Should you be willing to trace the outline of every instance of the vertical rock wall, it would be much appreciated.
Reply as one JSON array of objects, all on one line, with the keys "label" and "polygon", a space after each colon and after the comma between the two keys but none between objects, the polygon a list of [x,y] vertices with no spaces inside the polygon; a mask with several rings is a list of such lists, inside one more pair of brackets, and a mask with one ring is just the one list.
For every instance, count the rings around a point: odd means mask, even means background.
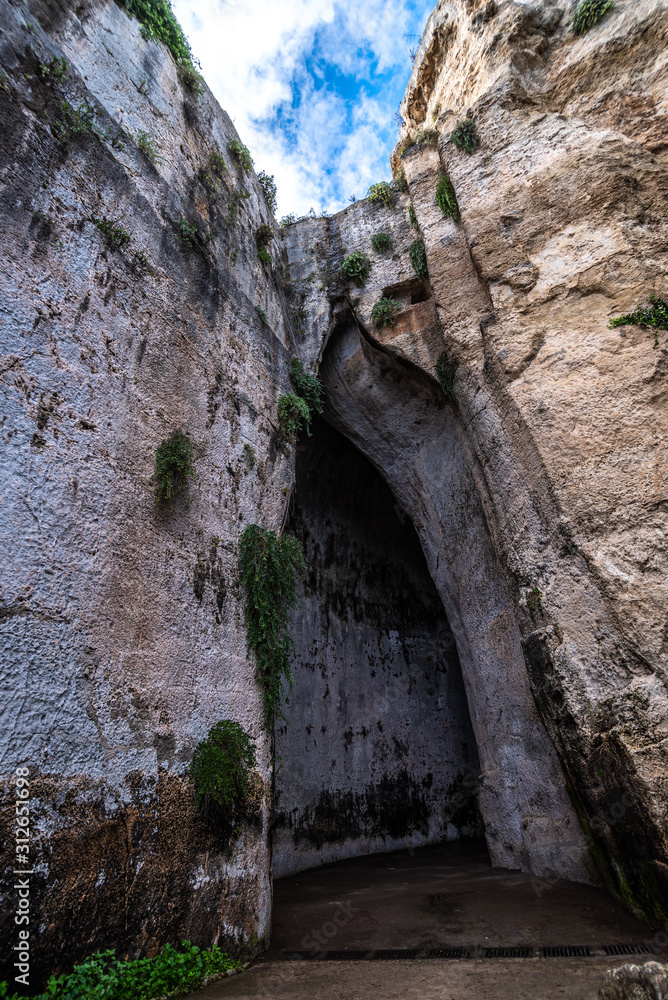
[{"label": "vertical rock wall", "polygon": [[[0,86],[3,244],[0,267],[3,484],[0,511],[3,552],[0,615],[5,844],[2,919],[3,957],[14,942],[13,838],[14,768],[30,767],[32,945],[31,982],[104,946],[135,954],[184,939],[252,952],[269,936],[271,899],[268,823],[271,780],[270,745],[262,723],[261,697],[246,652],[241,599],[236,587],[236,546],[246,523],[280,526],[293,462],[274,440],[277,395],[288,388],[284,299],[275,274],[281,251],[273,241],[274,269],[258,261],[254,230],[272,219],[255,176],[245,176],[226,150],[235,129],[207,91],[198,97],[182,87],[167,49],[141,37],[140,26],[113,3],[4,4],[1,9]],[[239,721],[257,742],[261,782],[239,839],[224,837],[195,813],[186,777],[193,749],[214,723],[225,718]],[[156,505],[156,448],[177,428],[193,442],[195,475],[186,501]],[[121,227],[130,239],[120,250],[107,247],[95,219]],[[190,247],[177,237],[182,220],[198,229]],[[137,146],[143,131],[157,151],[155,163]],[[67,61],[65,75],[47,71],[55,57]]]},{"label": "vertical rock wall", "polygon": [[[485,779],[480,802],[492,853],[502,863],[583,873],[588,849],[606,883],[630,908],[657,926],[668,918],[665,746],[668,730],[665,632],[666,334],[634,326],[609,330],[607,321],[655,295],[668,299],[666,41],[668,34],[665,3],[620,4],[582,38],[569,29],[574,5],[441,2],[427,25],[401,111],[405,121],[392,164],[405,172],[409,196],[395,196],[392,210],[357,204],[328,222],[330,337],[324,364],[331,419],[381,468],[398,500],[411,512],[455,634]],[[374,267],[363,293],[335,277],[346,251],[369,252]],[[407,249],[417,234],[424,240],[430,277],[418,296]],[[451,129],[469,116],[476,121],[481,147],[469,155],[450,140]],[[436,202],[437,185],[447,172],[459,203],[460,219],[447,218]],[[444,358],[454,378],[452,399],[437,416],[437,360]],[[299,276],[310,271],[308,247],[300,235],[287,237],[292,270]],[[380,329],[372,322],[372,306],[384,294],[399,303],[394,324]],[[381,229],[393,235],[393,252],[383,257],[371,252],[370,237]],[[305,301],[322,327],[322,309],[312,291]],[[458,532],[471,543],[453,552],[449,537]],[[408,197],[414,209],[417,233],[407,226]]]},{"label": "vertical rock wall", "polygon": [[411,520],[373,467],[347,440],[320,420],[312,437],[298,447],[295,504],[290,528],[302,540],[309,569],[299,606],[293,614],[292,631],[296,645],[293,685],[286,702],[284,722],[277,727],[273,867],[278,876],[341,858],[479,833],[476,796],[479,767],[455,643]]}]

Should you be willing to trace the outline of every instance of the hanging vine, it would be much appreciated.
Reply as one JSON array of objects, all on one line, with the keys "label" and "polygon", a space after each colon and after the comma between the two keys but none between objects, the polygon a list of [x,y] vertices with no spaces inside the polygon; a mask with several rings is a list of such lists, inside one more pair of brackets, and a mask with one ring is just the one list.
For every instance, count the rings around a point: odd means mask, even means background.
[{"label": "hanging vine", "polygon": [[300,542],[290,535],[277,536],[275,532],[250,524],[240,538],[238,564],[240,581],[246,592],[244,618],[247,631],[247,650],[256,654],[256,677],[263,688],[265,726],[270,729],[276,717],[283,718],[280,705],[284,682],[291,683],[290,656],[295,646],[289,632],[289,610],[297,604],[296,591],[296,577],[304,574],[306,567]]}]

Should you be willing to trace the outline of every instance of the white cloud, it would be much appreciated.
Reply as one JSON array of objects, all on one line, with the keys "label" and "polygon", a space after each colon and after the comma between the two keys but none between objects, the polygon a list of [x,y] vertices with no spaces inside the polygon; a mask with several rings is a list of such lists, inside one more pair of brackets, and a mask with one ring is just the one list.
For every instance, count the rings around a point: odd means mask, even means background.
[{"label": "white cloud", "polygon": [[278,187],[279,213],[305,214],[312,207],[319,211],[335,211],[346,205],[349,195],[363,196],[370,183],[389,175],[388,155],[397,133],[393,117],[410,73],[409,44],[403,35],[420,33],[433,4],[427,0],[324,0],[174,0],[174,11],[188,37],[209,86],[233,120],[242,140],[250,149],[257,167],[275,175]]}]

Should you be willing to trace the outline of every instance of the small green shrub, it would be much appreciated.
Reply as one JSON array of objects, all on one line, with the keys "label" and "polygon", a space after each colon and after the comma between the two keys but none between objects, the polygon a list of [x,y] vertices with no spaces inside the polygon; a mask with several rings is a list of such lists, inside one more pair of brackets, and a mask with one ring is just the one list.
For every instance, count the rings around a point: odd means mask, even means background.
[{"label": "small green shrub", "polygon": [[368,256],[360,251],[355,251],[344,259],[340,269],[341,273],[347,278],[352,281],[359,287],[364,287],[367,278],[371,269],[371,262]]},{"label": "small green shrub", "polygon": [[137,146],[143,154],[152,164],[156,165],[164,162],[164,158],[160,155],[159,148],[156,142],[149,134],[142,130],[138,130],[135,135],[135,141]]},{"label": "small green shrub", "polygon": [[571,30],[578,35],[583,35],[591,28],[601,21],[606,13],[615,7],[613,0],[582,0],[576,10],[571,26]]},{"label": "small green shrub", "polygon": [[215,194],[220,190],[221,186],[220,182],[224,173],[228,170],[227,165],[223,157],[217,150],[210,154],[206,164],[200,167],[199,175],[202,182],[211,194]]},{"label": "small green shrub", "polygon": [[450,400],[454,400],[454,371],[449,361],[445,352],[442,352],[436,362],[436,374],[446,399]]},{"label": "small green shrub", "polygon": [[230,196],[229,204],[230,218],[229,216],[230,225],[235,226],[238,219],[238,208],[240,203],[250,197],[250,192],[241,189],[231,191]]},{"label": "small green shrub", "polygon": [[[46,990],[34,1000],[153,1000],[168,996],[172,997],[188,993],[231,970],[241,971],[242,963],[232,959],[216,946],[208,950],[203,950],[184,940],[178,949],[168,944],[153,958],[143,958],[126,961],[117,958],[112,950],[97,952],[78,965],[69,973],[48,978]],[[4,1000],[20,1000],[18,994],[8,994],[7,983],[0,983],[0,997]]]},{"label": "small green shrub", "polygon": [[258,315],[264,324],[268,326],[269,324],[269,320],[267,315],[265,311],[259,306],[255,306],[255,309]]},{"label": "small green shrub", "polygon": [[140,23],[142,36],[146,39],[154,38],[163,43],[169,50],[177,66],[181,64],[192,66],[192,54],[184,34],[171,8],[169,0],[116,0],[119,6],[125,9],[128,14],[136,18]]},{"label": "small green shrub", "polygon": [[271,241],[274,235],[274,231],[273,227],[267,224],[262,224],[256,231],[256,239],[258,258],[265,264],[271,264],[271,257],[266,247]]},{"label": "small green shrub", "polygon": [[442,106],[442,102],[437,102],[434,107],[432,114],[432,119],[435,123],[440,114]]},{"label": "small green shrub", "polygon": [[457,148],[469,154],[473,154],[480,146],[480,141],[475,120],[470,118],[467,118],[458,123],[450,134],[450,139]]},{"label": "small green shrub", "polygon": [[311,413],[308,403],[294,392],[280,396],[278,403],[278,426],[280,434],[287,440],[295,440],[303,425],[310,436],[310,425]]},{"label": "small green shrub", "polygon": [[409,256],[416,274],[421,280],[427,280],[429,276],[427,259],[425,247],[423,240],[418,238],[413,242],[409,248]]},{"label": "small green shrub", "polygon": [[542,600],[541,602],[542,592],[538,587],[534,586],[526,595],[525,601],[532,618],[534,617],[536,613],[543,613]]},{"label": "small green shrub", "polygon": [[417,219],[413,204],[410,204],[408,211],[409,221],[412,227],[417,230],[419,228]]},{"label": "small green shrub", "polygon": [[253,171],[253,160],[247,147],[237,139],[232,139],[228,141],[227,149],[230,154],[239,164],[242,168],[243,172],[248,175]]},{"label": "small green shrub", "polygon": [[387,181],[383,181],[371,185],[367,193],[366,198],[369,202],[381,204],[387,207],[392,207],[393,201],[393,193],[391,185]]},{"label": "small green shrub", "polygon": [[414,144],[420,146],[437,146],[439,139],[439,132],[434,128],[424,127],[419,130],[415,137]]},{"label": "small green shrub", "polygon": [[268,224],[261,224],[256,231],[256,243],[258,248],[265,247],[270,243],[274,236],[274,228]]},{"label": "small green shrub", "polygon": [[71,136],[91,135],[99,137],[100,133],[96,126],[96,113],[94,108],[84,102],[75,107],[65,100],[61,105],[61,120],[59,124],[61,138],[65,139]]},{"label": "small green shrub", "polygon": [[245,456],[248,463],[251,469],[254,469],[257,463],[257,458],[256,453],[252,445],[248,443],[244,443],[243,447]]},{"label": "small green shrub", "polygon": [[121,250],[130,243],[131,238],[129,232],[119,225],[105,217],[99,218],[94,217],[92,221],[101,233],[104,244],[110,249],[115,250]]},{"label": "small green shrub", "polygon": [[401,310],[400,304],[392,298],[387,297],[383,297],[372,307],[371,318],[374,324],[378,328],[382,328],[388,325],[394,325],[395,321],[395,313]]},{"label": "small green shrub", "polygon": [[289,610],[297,604],[295,585],[297,576],[304,574],[306,568],[301,546],[297,539],[288,535],[278,536],[251,523],[240,538],[238,563],[240,582],[246,591],[244,618],[247,631],[247,647],[249,653],[256,652],[256,676],[263,689],[265,726],[269,729],[277,715],[281,718],[280,705],[283,681],[291,681],[290,655],[294,648],[289,632]]},{"label": "small green shrub", "polygon": [[194,752],[189,772],[195,800],[198,807],[208,811],[212,805],[232,810],[237,807],[247,798],[251,785],[250,773],[258,765],[253,741],[238,722],[225,720],[217,723],[209,730],[207,737],[198,744]]},{"label": "small green shrub", "polygon": [[408,186],[405,175],[405,171],[402,165],[398,171],[394,178],[394,182],[396,190],[401,193],[406,193],[408,190]]},{"label": "small green shrub", "polygon": [[183,216],[180,221],[177,229],[174,235],[182,250],[187,254],[195,250],[198,233],[198,229],[196,224],[189,224]]},{"label": "small green shrub", "polygon": [[378,252],[388,251],[392,248],[392,244],[390,236],[384,232],[373,235],[371,240],[372,246],[375,251]]},{"label": "small green shrub", "polygon": [[68,69],[67,61],[63,58],[54,57],[49,64],[40,63],[38,69],[40,76],[44,79],[52,78],[61,81],[66,77]]},{"label": "small green shrub", "polygon": [[446,173],[442,173],[438,182],[435,195],[435,199],[445,216],[450,218],[457,223],[459,220],[459,209],[454,188],[450,179]]},{"label": "small green shrub", "polygon": [[298,358],[293,358],[291,363],[290,378],[297,395],[308,404],[310,413],[316,412],[320,415],[323,411],[323,393],[322,382],[318,376],[305,371],[304,364]]},{"label": "small green shrub", "polygon": [[280,219],[278,224],[281,229],[287,226],[292,225],[296,223],[297,219],[296,215],[294,213],[290,213]]},{"label": "small green shrub", "polygon": [[170,503],[178,493],[185,494],[188,503],[187,493],[189,480],[193,479],[195,475],[192,457],[192,445],[188,436],[177,429],[159,445],[156,454],[156,473],[157,483],[156,498],[157,502]]},{"label": "small green shrub", "polygon": [[640,304],[632,313],[611,319],[608,324],[609,328],[631,325],[654,328],[654,347],[659,348],[658,329],[668,329],[668,300],[656,297],[652,293],[649,297],[649,305]]},{"label": "small green shrub", "polygon": [[257,176],[266,201],[272,213],[275,213],[277,206],[277,187],[273,175],[268,175],[265,171],[260,171]]},{"label": "small green shrub", "polygon": [[143,251],[135,251],[130,258],[130,268],[137,274],[152,274],[154,273],[147,256]]}]

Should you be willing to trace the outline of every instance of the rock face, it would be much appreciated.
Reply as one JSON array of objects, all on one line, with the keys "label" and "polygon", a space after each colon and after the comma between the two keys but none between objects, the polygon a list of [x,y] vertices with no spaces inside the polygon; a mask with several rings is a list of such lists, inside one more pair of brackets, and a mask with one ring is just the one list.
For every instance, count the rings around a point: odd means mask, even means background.
[{"label": "rock face", "polygon": [[[236,589],[237,540],[247,522],[279,527],[293,464],[274,439],[277,396],[288,388],[284,296],[272,272],[258,261],[254,230],[272,219],[255,176],[246,177],[226,151],[235,129],[208,92],[196,98],[180,85],[173,62],[161,44],[143,41],[139,27],[114,2],[87,4],[1,5],[2,127],[2,385],[3,485],[0,518],[3,543],[2,592],[2,770],[7,779],[3,823],[12,830],[15,767],[31,767],[33,981],[104,946],[136,954],[182,938],[253,950],[268,938],[271,906],[269,842],[270,741],[263,729],[261,699],[246,652],[242,608]],[[228,841],[194,813],[186,773],[194,747],[214,723],[225,717],[239,721],[256,740],[264,789],[238,841]],[[195,476],[186,501],[156,505],[156,448],[177,428],[193,441]],[[13,836],[6,836],[2,941],[14,941]],[[123,249],[108,248],[94,219],[111,221],[130,236]],[[136,145],[143,131],[161,156],[153,164]],[[177,237],[182,219],[199,230],[191,248]],[[56,57],[68,63],[64,78],[39,71]],[[227,169],[211,156],[222,153]]]},{"label": "rock face", "polygon": [[[3,562],[0,618],[3,658],[3,823],[12,831],[15,767],[31,768],[34,979],[105,946],[136,954],[182,938],[254,951],[268,938],[271,900],[270,797],[274,748],[287,759],[276,780],[276,864],[284,872],[340,856],[472,831],[477,802],[494,864],[605,884],[655,927],[668,921],[666,481],[667,334],[606,324],[653,294],[668,298],[668,10],[660,2],[621,3],[582,38],[570,32],[567,4],[440,2],[429,20],[402,108],[405,123],[392,161],[408,184],[389,206],[363,201],[328,219],[303,219],[271,242],[272,267],[257,260],[256,229],[273,222],[255,175],[246,176],[226,149],[235,129],[207,91],[198,97],[182,87],[169,54],[111,1],[33,3],[29,9],[3,0],[0,44],[2,287],[3,487],[0,526],[10,559]],[[293,623],[297,649],[294,687],[272,746],[246,645],[236,567],[238,537],[248,522],[279,530],[290,519],[305,543],[310,569]],[[262,786],[238,838],[225,838],[193,810],[186,773],[196,743],[222,717],[240,721],[256,740]],[[328,423],[298,452],[295,494],[295,451],[276,433],[278,396],[288,391],[291,356],[322,370]],[[156,447],[178,428],[193,440],[196,476],[186,501],[156,505]],[[339,265],[353,249],[369,254],[373,267],[363,290],[342,281]],[[482,143],[470,156],[453,145],[449,132],[470,114]],[[13,855],[4,864],[3,940],[13,938]],[[462,218],[447,219],[434,199],[443,172],[451,178]],[[370,314],[381,296],[395,300],[394,323],[378,328]],[[428,273],[416,274],[408,252],[418,238],[424,243]],[[371,237],[387,233],[392,249],[373,252]],[[385,529],[399,506],[406,535]]]},{"label": "rock face", "polygon": [[641,966],[631,964],[625,965],[618,969],[607,972],[598,995],[600,1000],[664,1000],[668,995],[668,970],[665,965],[655,962],[648,962]]},{"label": "rock face", "polygon": [[296,647],[293,685],[286,702],[284,724],[276,726],[276,753],[280,763],[275,779],[273,869],[275,877],[341,858],[481,833],[476,797],[480,767],[454,639],[412,523],[376,470],[347,440],[320,420],[312,436],[297,448],[295,507],[289,527],[302,541],[309,569],[299,606],[293,613],[292,633]]},{"label": "rock face", "polygon": [[[322,368],[328,395],[328,417],[372,460],[412,518],[455,635],[483,772],[480,806],[495,861],[585,878],[587,847],[606,883],[636,912],[658,926],[666,920],[666,741],[668,726],[666,618],[666,337],[635,326],[608,330],[608,319],[668,290],[666,59],[667,12],[663,4],[620,5],[583,38],[569,30],[571,11],[556,5],[440,3],[429,21],[402,108],[406,124],[392,162],[404,169],[409,195],[396,197],[392,209],[358,203],[328,222],[302,223],[286,236],[291,270],[314,330],[325,331],[325,298],[331,302],[328,342]],[[352,249],[372,254],[373,269],[364,291],[342,287],[335,270]],[[407,255],[413,233],[406,222],[409,196],[426,250],[430,281],[417,281]],[[456,148],[448,135],[469,113],[476,122],[482,146],[471,155]],[[435,200],[439,178],[448,172],[462,213],[459,224],[445,217]],[[392,326],[375,328],[370,311],[383,294],[402,306]],[[454,377],[452,404],[438,394],[436,363],[443,356]],[[381,230],[391,234],[394,251],[382,257],[371,252],[370,237]],[[330,267],[327,289],[304,288],[304,280],[326,260]]]}]

